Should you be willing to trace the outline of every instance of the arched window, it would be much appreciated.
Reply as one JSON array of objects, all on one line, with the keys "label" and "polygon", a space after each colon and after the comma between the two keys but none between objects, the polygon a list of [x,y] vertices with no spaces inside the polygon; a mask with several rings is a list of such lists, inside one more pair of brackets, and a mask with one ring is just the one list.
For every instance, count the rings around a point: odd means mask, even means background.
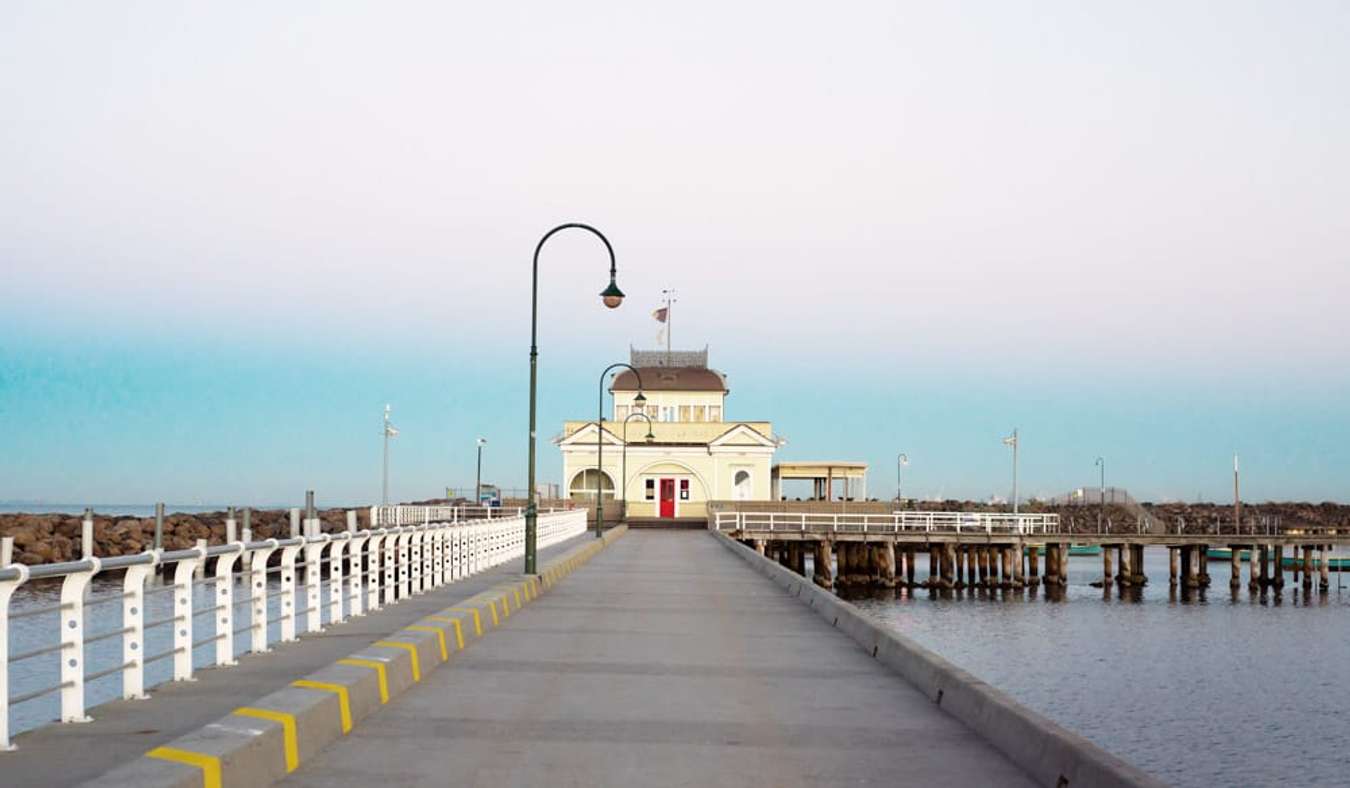
[{"label": "arched window", "polygon": [[749,472],[744,470],[740,470],[735,473],[733,482],[734,486],[734,496],[735,500],[750,500],[752,491],[751,476]]},{"label": "arched window", "polygon": [[574,477],[569,488],[569,496],[575,500],[594,500],[596,495],[597,475],[601,492],[606,499],[613,499],[615,495],[614,482],[607,473],[601,473],[592,468],[585,470]]}]

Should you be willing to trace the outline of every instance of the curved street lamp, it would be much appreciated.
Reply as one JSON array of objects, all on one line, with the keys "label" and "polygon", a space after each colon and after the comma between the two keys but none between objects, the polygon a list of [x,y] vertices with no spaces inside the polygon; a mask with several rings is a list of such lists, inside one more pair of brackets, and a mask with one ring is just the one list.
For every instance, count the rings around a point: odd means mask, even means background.
[{"label": "curved street lamp", "polygon": [[902,452],[897,457],[897,502],[902,508],[904,505],[904,500],[901,493],[902,473],[902,468],[909,464],[909,459],[906,454]]},{"label": "curved street lamp", "polygon": [[621,517],[626,521],[626,495],[628,479],[626,473],[626,451],[628,443],[626,433],[628,423],[635,418],[641,418],[647,421],[648,431],[645,440],[648,444],[653,443],[655,439],[652,429],[652,421],[645,413],[635,412],[625,418],[623,425],[623,442],[621,472],[622,497],[621,510]]},{"label": "curved street lamp", "polygon": [[603,399],[605,378],[611,370],[622,367],[634,372],[638,382],[638,393],[633,401],[635,405],[640,407],[645,404],[646,399],[642,392],[643,388],[640,375],[637,369],[626,363],[618,362],[609,366],[602,372],[599,382],[599,403],[597,425],[597,475],[596,479],[597,505],[596,538],[600,538],[603,532],[603,490],[601,482],[603,475],[602,459],[603,447]]},{"label": "curved street lamp", "polygon": [[1100,485],[1099,492],[1100,498],[1099,503],[1100,505],[1098,517],[1098,531],[1100,534],[1105,511],[1106,501],[1106,489],[1104,479],[1104,473],[1105,465],[1103,457],[1098,456],[1093,464],[1100,468]]},{"label": "curved street lamp", "polygon": [[536,574],[537,532],[536,462],[537,343],[538,307],[538,267],[540,251],[547,240],[560,231],[573,228],[587,231],[598,237],[604,244],[610,259],[610,284],[599,294],[605,306],[612,309],[618,307],[625,296],[617,287],[615,256],[611,245],[605,236],[593,227],[580,223],[564,223],[550,230],[539,241],[534,252],[532,278],[529,413],[528,460],[528,488],[527,493],[524,573],[528,575]]},{"label": "curved street lamp", "polygon": [[483,449],[487,444],[487,440],[481,436],[476,439],[477,451],[477,461],[476,482],[474,506],[481,506],[481,473]]}]

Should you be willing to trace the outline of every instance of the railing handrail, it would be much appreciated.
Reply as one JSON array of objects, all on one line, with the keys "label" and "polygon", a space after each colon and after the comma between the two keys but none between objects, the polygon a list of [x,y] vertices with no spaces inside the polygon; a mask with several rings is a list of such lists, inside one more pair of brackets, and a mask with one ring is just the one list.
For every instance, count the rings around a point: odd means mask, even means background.
[{"label": "railing handrail", "polygon": [[[215,666],[235,665],[234,638],[251,635],[250,652],[268,651],[269,599],[282,597],[277,618],[282,642],[297,639],[296,624],[303,614],[308,633],[498,565],[524,553],[524,517],[507,514],[489,519],[435,521],[431,516],[455,507],[381,507],[404,523],[357,530],[356,512],[348,511],[347,531],[320,534],[318,518],[304,520],[305,535],[253,541],[246,528],[243,540],[171,551],[155,550],[103,559],[92,555],[92,536],[86,536],[85,556],[79,560],[37,565],[0,564],[0,750],[9,749],[9,705],[60,692],[61,722],[85,721],[84,682],[115,673],[122,673],[124,698],[144,697],[145,666],[172,657],[174,681],[192,678],[194,650],[215,641]],[[58,613],[58,644],[40,644],[12,657],[9,651],[10,600],[18,586],[38,578],[63,578],[60,605],[17,613],[14,617]],[[146,620],[145,584],[156,566],[172,567],[172,587],[215,584],[204,609],[197,611],[195,594],[173,594],[173,615],[161,620]],[[53,686],[9,695],[8,664],[50,654],[60,657],[61,681]],[[586,512],[578,508],[540,513],[538,545],[547,546],[586,532]],[[124,660],[107,670],[89,671],[84,664],[84,643],[121,635]],[[112,633],[85,638],[85,607],[123,601],[123,625]],[[126,569],[120,592],[89,599],[84,598],[92,578],[109,569]],[[144,631],[173,622],[173,649],[158,655],[145,655]],[[203,629],[215,637],[193,641],[193,619],[213,611]],[[0,540],[0,563],[12,553],[12,537]],[[250,591],[243,603],[232,601],[236,583]],[[269,575],[278,571],[282,590],[272,593],[268,585]],[[204,578],[207,558],[216,558],[214,577]],[[237,629],[233,626],[236,608],[249,624]],[[280,566],[268,568],[268,560],[280,550]],[[303,558],[303,579],[297,571],[297,558]],[[234,521],[227,522],[227,535],[234,535]],[[237,572],[234,565],[241,557],[247,561]],[[421,522],[406,522],[417,515]]]}]

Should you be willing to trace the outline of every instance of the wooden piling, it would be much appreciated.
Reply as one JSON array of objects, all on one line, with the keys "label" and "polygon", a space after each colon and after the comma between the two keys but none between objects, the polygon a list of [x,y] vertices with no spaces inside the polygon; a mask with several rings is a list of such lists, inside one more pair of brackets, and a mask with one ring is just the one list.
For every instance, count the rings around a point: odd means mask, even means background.
[{"label": "wooden piling", "polygon": [[1039,549],[1038,545],[1030,544],[1027,553],[1028,566],[1027,581],[1031,587],[1035,587],[1040,584]]},{"label": "wooden piling", "polygon": [[1320,559],[1319,564],[1319,591],[1324,592],[1329,590],[1329,545],[1321,545],[1319,548]]},{"label": "wooden piling", "polygon": [[[1279,590],[1285,585],[1283,559],[1284,549],[1282,545],[1275,545],[1274,552],[1273,568],[1269,562],[1270,550],[1269,546],[1262,546],[1261,560],[1263,565],[1263,576],[1271,578],[1270,584]],[[1268,572],[1265,567],[1271,567]]]},{"label": "wooden piling", "polygon": [[1024,587],[1024,577],[1025,577],[1023,564],[1024,558],[1024,547],[1020,541],[1013,546],[1009,548],[1010,558],[1012,562],[1013,573],[1012,580],[1012,587],[1015,589],[1020,589]]},{"label": "wooden piling", "polygon": [[929,588],[935,588],[938,584],[938,573],[940,562],[938,555],[938,546],[930,543],[928,551],[929,555],[928,568],[928,579],[925,585]]},{"label": "wooden piling", "polygon": [[1231,556],[1230,561],[1231,572],[1230,583],[1230,588],[1234,590],[1240,589],[1241,585],[1241,562],[1240,560],[1242,549],[1240,545],[1230,545]]},{"label": "wooden piling", "polygon": [[1121,586],[1125,587],[1133,584],[1133,573],[1131,565],[1132,551],[1131,546],[1123,543],[1120,547],[1120,562],[1118,579]]},{"label": "wooden piling", "polygon": [[886,542],[876,545],[878,556],[879,581],[882,586],[889,588],[894,588],[896,583],[895,578],[895,552],[894,543]]},{"label": "wooden piling", "polygon": [[828,590],[833,587],[831,556],[833,546],[831,542],[824,540],[819,540],[814,543],[814,582],[819,586]]},{"label": "wooden piling", "polygon": [[906,547],[906,585],[911,588],[915,587],[916,565],[917,550],[912,547]]},{"label": "wooden piling", "polygon": [[1183,579],[1182,584],[1184,589],[1194,589],[1199,587],[1199,582],[1195,558],[1195,552],[1191,546],[1187,545],[1179,548],[1181,552],[1181,567]]},{"label": "wooden piling", "polygon": [[1313,564],[1313,547],[1310,545],[1303,545],[1303,585],[1305,589],[1310,589],[1312,584]]},{"label": "wooden piling", "polygon": [[1131,567],[1133,572],[1132,581],[1135,586],[1141,587],[1147,585],[1148,579],[1145,569],[1145,546],[1141,544],[1131,545],[1132,555]]},{"label": "wooden piling", "polygon": [[1103,545],[1102,553],[1103,559],[1103,580],[1104,586],[1109,586],[1114,582],[1113,567],[1112,547],[1108,545]]},{"label": "wooden piling", "polygon": [[1169,558],[1169,583],[1170,587],[1175,588],[1179,582],[1179,575],[1180,553],[1178,548],[1168,546]]}]

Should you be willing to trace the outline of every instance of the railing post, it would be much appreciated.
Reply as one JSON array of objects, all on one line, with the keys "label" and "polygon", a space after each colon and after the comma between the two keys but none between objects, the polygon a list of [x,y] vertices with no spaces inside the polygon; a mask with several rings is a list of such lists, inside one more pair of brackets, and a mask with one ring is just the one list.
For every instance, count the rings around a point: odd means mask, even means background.
[{"label": "railing post", "polygon": [[438,525],[432,534],[433,544],[433,560],[432,587],[438,587],[447,582],[446,539],[448,532],[448,527],[442,523]]},{"label": "railing post", "polygon": [[399,570],[399,563],[398,542],[404,538],[402,526],[394,528],[383,539],[384,555],[382,560],[383,580],[383,604],[388,605],[393,603],[396,599],[398,591],[397,579]]},{"label": "railing post", "polygon": [[233,598],[233,569],[236,561],[243,551],[243,543],[233,542],[240,549],[236,552],[218,555],[215,570],[216,605],[221,608],[218,612],[219,616],[213,615],[217,637],[215,645],[217,667],[237,664],[234,655]]},{"label": "railing post", "polygon": [[173,681],[193,681],[193,581],[198,563],[205,559],[205,551],[201,548],[194,548],[195,557],[180,560],[176,565],[173,580],[173,611],[175,619],[173,623],[174,640]]},{"label": "railing post", "polygon": [[160,551],[151,550],[144,553],[150,556],[150,563],[130,566],[126,569],[123,585],[123,628],[129,631],[123,633],[122,643],[123,647],[122,698],[128,700],[147,699],[144,688],[145,650],[144,646],[145,596],[146,581],[152,578],[160,561]]},{"label": "railing post", "polygon": [[60,595],[61,647],[60,679],[63,686],[60,691],[61,719],[63,723],[86,722],[90,719],[85,715],[84,694],[84,596],[90,582],[101,567],[99,558],[89,557],[93,565],[90,570],[72,573],[66,576],[63,582]]},{"label": "railing post", "polygon": [[311,541],[307,538],[304,549],[306,598],[306,632],[314,633],[322,630],[322,603],[321,594],[322,572],[322,554],[329,536],[325,534]]},{"label": "railing post", "polygon": [[0,567],[17,571],[17,578],[10,580],[0,580],[0,751],[12,750],[13,746],[8,738],[9,706],[9,682],[8,677],[9,655],[8,637],[9,633],[9,605],[14,591],[28,580],[29,570],[27,566],[12,563],[13,551],[13,537],[2,537],[0,541]]},{"label": "railing post", "polygon": [[343,602],[347,591],[343,578],[343,556],[351,533],[345,532],[339,535],[331,535],[329,551],[329,625],[341,622],[345,619]]},{"label": "railing post", "polygon": [[397,541],[398,553],[398,599],[405,599],[410,596],[412,587],[411,578],[412,569],[410,543],[413,537],[413,530],[410,526],[405,532],[400,534]]},{"label": "railing post", "polygon": [[296,637],[296,629],[298,613],[296,602],[295,579],[295,569],[296,557],[303,545],[289,545],[282,548],[280,569],[281,585],[280,625],[282,642],[294,641]]},{"label": "railing post", "polygon": [[411,583],[411,593],[416,594],[422,594],[427,588],[427,563],[429,551],[428,539],[430,526],[424,523],[419,526],[412,536],[410,553],[412,562]]},{"label": "railing post", "polygon": [[357,520],[355,511],[347,511],[348,523],[349,545],[348,551],[351,570],[349,577],[349,616],[358,617],[364,615],[364,603],[363,582],[365,571],[363,556],[364,547],[369,538],[367,532],[357,531]]},{"label": "railing post", "polygon": [[[249,557],[250,577],[250,605],[252,609],[251,628],[251,652],[257,654],[265,653],[268,649],[268,598],[267,565],[271,554],[276,550],[279,542],[275,539],[270,539],[265,541],[265,546],[254,550]],[[283,605],[282,616],[286,614]]]},{"label": "railing post", "polygon": [[366,609],[372,611],[380,609],[381,605],[381,598],[380,594],[382,565],[383,547],[386,532],[382,528],[371,533],[368,539],[366,553]]}]

